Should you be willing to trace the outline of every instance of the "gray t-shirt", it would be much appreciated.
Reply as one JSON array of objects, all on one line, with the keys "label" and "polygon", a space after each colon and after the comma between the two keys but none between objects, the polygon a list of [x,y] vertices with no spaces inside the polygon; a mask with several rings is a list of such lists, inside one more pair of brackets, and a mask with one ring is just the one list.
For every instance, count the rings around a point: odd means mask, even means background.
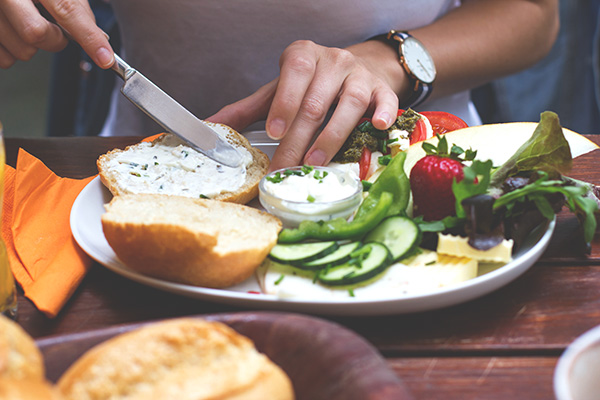
[{"label": "gray t-shirt", "polygon": [[[355,0],[310,0],[296,1],[274,0],[111,0],[120,27],[123,45],[120,56],[200,118],[206,118],[224,106],[249,95],[279,75],[279,58],[284,49],[295,40],[306,39],[325,46],[346,47],[393,29],[408,30],[429,24],[458,5],[456,0],[379,0],[375,1]],[[162,131],[154,122],[115,91],[108,120],[102,135],[148,135]],[[424,110],[443,110],[459,115],[471,125],[480,123],[477,114],[471,104],[467,92],[444,99],[429,102],[419,107]]]}]

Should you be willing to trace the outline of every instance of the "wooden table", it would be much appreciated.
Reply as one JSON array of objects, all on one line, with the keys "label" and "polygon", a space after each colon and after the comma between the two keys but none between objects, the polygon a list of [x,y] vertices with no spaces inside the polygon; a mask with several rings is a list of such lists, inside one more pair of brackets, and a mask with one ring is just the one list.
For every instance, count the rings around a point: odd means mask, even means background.
[{"label": "wooden table", "polygon": [[[590,255],[585,255],[577,222],[569,213],[561,213],[549,248],[544,255],[527,273],[508,285],[488,295],[464,304],[430,312],[383,317],[350,318],[344,317],[328,318],[349,328],[365,338],[377,348],[417,399],[443,398],[448,399],[553,399],[552,376],[558,357],[577,336],[600,323],[600,238],[596,239]],[[48,319],[20,294],[18,322],[35,338],[97,329],[112,325],[194,314],[243,311],[239,308],[181,297],[137,284],[95,264],[77,291],[57,318]],[[96,173],[95,160],[101,154],[114,148],[137,142],[139,138],[92,138],[6,139],[7,162],[14,167],[18,148],[22,147],[43,161],[60,176],[82,178]],[[577,158],[571,176],[600,184],[600,151]],[[600,137],[589,138],[600,144]]]}]

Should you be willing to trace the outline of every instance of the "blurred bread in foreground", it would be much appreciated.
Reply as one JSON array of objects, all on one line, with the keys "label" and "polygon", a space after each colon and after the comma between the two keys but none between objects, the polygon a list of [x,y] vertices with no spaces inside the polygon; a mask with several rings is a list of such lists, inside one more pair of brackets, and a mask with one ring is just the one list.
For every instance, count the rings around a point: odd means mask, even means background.
[{"label": "blurred bread in foreground", "polygon": [[239,334],[224,324],[192,318],[181,318],[148,325],[137,330],[122,334],[96,346],[84,354],[63,374],[57,385],[67,399],[80,400],[111,399],[169,399],[184,400],[219,399],[226,400],[256,399],[285,400],[294,398],[291,382],[285,373],[265,356],[256,350],[251,340]]},{"label": "blurred bread in foreground", "polygon": [[102,215],[102,225],[106,239],[120,260],[130,268],[144,274],[166,280],[204,287],[221,288],[232,286],[250,277],[276,243],[278,234],[281,229],[281,222],[274,216],[247,206],[213,200],[197,199],[175,196],[141,194],[116,196],[106,207],[107,212]]},{"label": "blurred bread in foreground", "polygon": [[30,379],[14,379],[3,377],[5,378],[0,378],[0,400],[63,400],[64,398],[54,386],[45,380],[28,378]]},{"label": "blurred bread in foreground", "polygon": [[151,142],[143,142],[129,146],[125,150],[115,149],[99,157],[97,165],[101,180],[113,195],[145,193],[175,195],[196,198],[200,197],[245,204],[258,195],[258,182],[266,173],[270,164],[268,157],[260,150],[250,145],[246,138],[227,126],[220,124],[209,123],[211,127],[235,147],[245,160],[242,166],[233,168],[222,165],[198,152],[174,135],[165,134]]},{"label": "blurred bread in foreground", "polygon": [[33,339],[20,325],[6,317],[0,315],[0,400],[59,400],[63,398],[59,393],[45,378],[45,370],[42,355]]},{"label": "blurred bread in foreground", "polygon": [[45,370],[42,356],[34,341],[24,329],[15,322],[1,315],[0,316],[0,378],[13,379],[36,379],[41,380],[45,378]]}]

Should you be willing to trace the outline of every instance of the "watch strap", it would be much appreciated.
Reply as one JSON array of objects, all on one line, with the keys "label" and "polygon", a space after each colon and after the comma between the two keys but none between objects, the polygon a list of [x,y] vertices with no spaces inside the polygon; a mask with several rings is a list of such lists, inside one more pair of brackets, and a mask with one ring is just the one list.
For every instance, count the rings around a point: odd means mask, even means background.
[{"label": "watch strap", "polygon": [[[405,108],[416,107],[425,101],[430,95],[433,90],[433,86],[432,83],[426,83],[408,74],[413,83],[413,91],[410,97],[406,100],[402,102],[401,106]],[[399,55],[401,55],[401,51],[400,44],[406,39],[413,36],[405,31],[400,31],[390,30],[386,36],[387,40],[397,43]],[[407,69],[404,65],[403,68]]]}]

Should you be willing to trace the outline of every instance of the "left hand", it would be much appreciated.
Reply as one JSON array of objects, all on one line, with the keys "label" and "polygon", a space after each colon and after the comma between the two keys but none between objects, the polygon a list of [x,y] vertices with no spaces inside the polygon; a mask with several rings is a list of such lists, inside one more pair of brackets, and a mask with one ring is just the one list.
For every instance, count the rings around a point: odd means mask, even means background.
[{"label": "left hand", "polygon": [[[214,122],[222,122],[240,131],[252,123],[266,118],[266,128],[268,136],[281,141],[271,162],[271,170],[303,164],[325,165],[333,158],[359,120],[367,112],[371,113],[374,126],[379,129],[386,129],[394,122],[398,108],[398,96],[392,86],[393,79],[387,76],[384,65],[366,56],[374,52],[355,51],[321,46],[309,41],[296,41],[286,48],[280,59],[280,76],[246,98],[225,107],[208,119]],[[335,104],[335,109],[330,119],[310,148],[306,151],[314,136],[322,125],[330,109]],[[397,59],[395,63],[394,67],[398,69]]]}]

